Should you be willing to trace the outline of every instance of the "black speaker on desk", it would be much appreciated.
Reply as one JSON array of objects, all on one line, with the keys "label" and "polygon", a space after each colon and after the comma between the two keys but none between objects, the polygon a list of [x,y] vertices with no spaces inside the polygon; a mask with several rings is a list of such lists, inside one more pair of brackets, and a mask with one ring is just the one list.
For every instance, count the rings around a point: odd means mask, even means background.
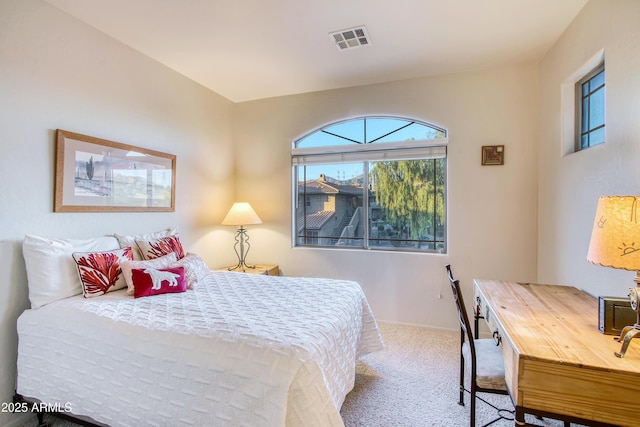
[{"label": "black speaker on desk", "polygon": [[632,309],[628,298],[612,297],[604,297],[600,296],[598,299],[599,325],[599,329],[601,333],[611,335],[619,335],[622,329],[626,326],[631,326],[635,324],[637,320],[637,315],[636,311]]}]

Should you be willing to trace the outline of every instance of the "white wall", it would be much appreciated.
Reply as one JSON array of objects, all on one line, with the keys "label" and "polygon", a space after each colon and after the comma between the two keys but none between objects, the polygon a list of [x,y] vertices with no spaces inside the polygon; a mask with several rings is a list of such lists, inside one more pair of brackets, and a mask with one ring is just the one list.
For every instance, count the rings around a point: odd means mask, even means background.
[{"label": "white wall", "polygon": [[[217,265],[220,258],[229,263],[234,259],[216,243],[229,237],[215,228],[233,200],[232,103],[44,3],[38,0],[0,0],[0,358],[0,402],[10,402],[14,391],[17,342],[16,318],[28,305],[26,274],[20,244],[25,233],[54,237],[90,237],[108,234],[144,232],[177,226],[187,249],[201,253],[210,264]],[[177,154],[177,197],[175,213],[77,213],[53,213],[54,137],[57,128]],[[0,412],[0,426],[18,421],[14,415]]]},{"label": "white wall", "polygon": [[[265,224],[249,227],[252,243],[250,261],[279,263],[285,275],[324,276],[354,279],[361,284],[378,319],[453,329],[457,323],[453,301],[443,266],[450,261],[470,300],[473,277],[532,281],[536,279],[537,222],[536,188],[537,64],[526,64],[480,71],[269,99],[238,104],[235,113],[235,140],[241,154],[237,156],[237,198],[251,202]],[[369,114],[380,114],[414,117],[449,129],[448,171],[449,255],[442,255],[370,251],[291,248],[291,179],[290,150],[292,140],[309,131],[329,122]],[[481,145],[505,144],[505,166],[480,166]]]},{"label": "white wall", "polygon": [[[586,258],[597,202],[600,195],[640,195],[640,44],[640,3],[636,0],[591,0],[540,64],[539,144],[539,214],[538,279],[542,282],[564,283],[584,289],[594,295],[625,296],[629,287],[633,286],[634,273],[590,264]],[[606,143],[577,153],[563,156],[563,145],[571,141],[563,141],[562,116],[571,113],[561,106],[561,87],[584,63],[604,48],[606,75]]]}]

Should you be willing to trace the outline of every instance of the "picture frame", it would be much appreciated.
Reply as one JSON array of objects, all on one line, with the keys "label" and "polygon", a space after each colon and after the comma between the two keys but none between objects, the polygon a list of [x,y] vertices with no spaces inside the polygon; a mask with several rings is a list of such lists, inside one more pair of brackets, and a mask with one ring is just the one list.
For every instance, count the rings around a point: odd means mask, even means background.
[{"label": "picture frame", "polygon": [[174,155],[58,129],[56,133],[56,152],[54,198],[54,212],[175,212],[176,159]]},{"label": "picture frame", "polygon": [[482,146],[482,165],[504,165],[504,145],[493,145],[491,146]]}]

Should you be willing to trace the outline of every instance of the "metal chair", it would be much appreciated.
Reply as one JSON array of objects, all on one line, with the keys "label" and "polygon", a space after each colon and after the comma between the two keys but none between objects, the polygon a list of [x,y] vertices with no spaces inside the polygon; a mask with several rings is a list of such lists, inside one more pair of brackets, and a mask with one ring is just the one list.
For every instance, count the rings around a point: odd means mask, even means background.
[{"label": "metal chair", "polygon": [[[477,393],[490,393],[508,395],[505,380],[505,374],[503,358],[500,349],[492,339],[475,339],[471,327],[460,288],[459,281],[454,279],[450,264],[445,265],[458,312],[461,331],[460,336],[460,384],[459,405],[464,406],[464,392],[470,393],[470,426],[475,427],[476,398],[495,409],[498,414],[497,418],[482,427],[488,426],[502,419],[513,421],[515,417],[513,411],[499,408],[477,395]],[[470,372],[470,390],[466,389],[464,384],[465,372]],[[476,312],[476,335],[477,331],[477,309]]]}]

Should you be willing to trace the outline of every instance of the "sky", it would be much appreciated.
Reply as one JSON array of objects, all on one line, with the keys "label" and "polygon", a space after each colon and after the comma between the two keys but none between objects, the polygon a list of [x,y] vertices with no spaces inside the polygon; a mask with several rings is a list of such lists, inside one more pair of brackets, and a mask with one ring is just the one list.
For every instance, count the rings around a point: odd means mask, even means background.
[{"label": "sky", "polygon": [[[433,139],[444,136],[446,131],[431,126],[425,123],[414,122],[410,120],[387,117],[365,118],[346,121],[322,128],[296,141],[296,148],[323,147],[352,145],[358,143],[395,142],[400,141]],[[347,180],[364,174],[363,163],[346,163],[326,165],[306,165],[306,180],[316,179],[322,174],[340,180]],[[298,172],[298,179],[301,181],[305,180],[305,167],[299,167]]]}]

